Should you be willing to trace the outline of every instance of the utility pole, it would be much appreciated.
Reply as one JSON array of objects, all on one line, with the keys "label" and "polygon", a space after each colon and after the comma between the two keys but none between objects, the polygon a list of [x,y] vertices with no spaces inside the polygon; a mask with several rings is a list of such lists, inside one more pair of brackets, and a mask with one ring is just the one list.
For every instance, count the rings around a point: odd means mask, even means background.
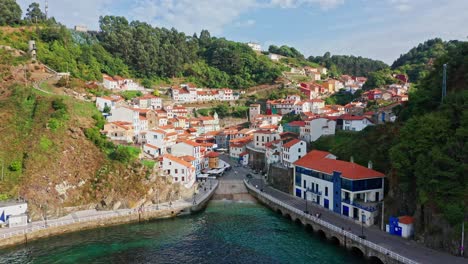
[{"label": "utility pole", "polygon": [[442,93],[441,104],[446,96],[447,77],[447,64],[443,64],[443,78]]},{"label": "utility pole", "polygon": [[382,196],[382,210],[381,215],[382,213],[381,220],[381,227],[382,231],[385,231],[384,226],[384,201],[385,195],[384,197],[385,191],[385,180],[383,177],[382,182],[382,191],[383,189]]},{"label": "utility pole", "polygon": [[461,254],[462,258],[464,255],[464,222],[465,222],[463,219],[462,228],[462,232],[461,247],[460,246]]}]

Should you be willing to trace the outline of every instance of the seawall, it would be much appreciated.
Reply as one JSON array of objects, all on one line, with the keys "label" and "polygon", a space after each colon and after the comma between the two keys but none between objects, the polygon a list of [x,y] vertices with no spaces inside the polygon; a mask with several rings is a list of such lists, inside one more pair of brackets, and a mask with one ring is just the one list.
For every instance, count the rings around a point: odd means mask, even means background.
[{"label": "seawall", "polygon": [[2,237],[0,234],[0,248],[8,247],[22,244],[26,244],[31,241],[53,236],[85,230],[125,224],[142,222],[152,220],[176,217],[175,216],[198,212],[204,209],[214,194],[218,186],[217,182],[213,187],[213,189],[199,201],[192,205],[172,207],[160,205],[156,210],[154,205],[150,211],[148,208],[134,209],[124,213],[119,214],[95,216],[90,220],[87,219],[83,221],[79,219],[71,220],[64,224],[53,223],[46,227],[42,226],[30,227],[17,231],[14,235],[7,237]]}]

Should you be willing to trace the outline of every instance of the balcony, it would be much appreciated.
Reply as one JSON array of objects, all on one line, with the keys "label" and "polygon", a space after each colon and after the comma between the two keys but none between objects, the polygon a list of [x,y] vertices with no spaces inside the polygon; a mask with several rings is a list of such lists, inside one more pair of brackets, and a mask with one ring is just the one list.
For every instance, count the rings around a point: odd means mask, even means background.
[{"label": "balcony", "polygon": [[317,190],[318,191],[308,188],[305,190],[309,193],[312,193],[317,195],[322,196],[322,192]]},{"label": "balcony", "polygon": [[378,210],[378,203],[376,202],[365,202],[362,200],[355,200],[351,203],[352,202],[348,199],[342,199],[342,203],[345,203],[361,209],[370,212],[374,212]]}]

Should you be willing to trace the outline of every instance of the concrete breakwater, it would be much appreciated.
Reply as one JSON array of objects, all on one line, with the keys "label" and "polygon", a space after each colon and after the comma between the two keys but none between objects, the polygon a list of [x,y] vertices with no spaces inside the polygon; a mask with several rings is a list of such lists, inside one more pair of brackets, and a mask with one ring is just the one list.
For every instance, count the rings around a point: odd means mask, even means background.
[{"label": "concrete breakwater", "polygon": [[79,218],[74,218],[66,220],[50,220],[48,223],[44,221],[31,223],[27,226],[22,228],[14,228],[13,230],[5,229],[0,229],[0,248],[22,244],[26,244],[30,241],[57,235],[91,229],[124,224],[142,222],[151,220],[175,217],[181,215],[197,212],[205,208],[207,204],[213,196],[218,186],[218,182],[213,184],[211,191],[209,190],[193,201],[176,201],[170,204],[168,203],[135,209],[127,209],[112,211],[100,212],[100,214]]}]

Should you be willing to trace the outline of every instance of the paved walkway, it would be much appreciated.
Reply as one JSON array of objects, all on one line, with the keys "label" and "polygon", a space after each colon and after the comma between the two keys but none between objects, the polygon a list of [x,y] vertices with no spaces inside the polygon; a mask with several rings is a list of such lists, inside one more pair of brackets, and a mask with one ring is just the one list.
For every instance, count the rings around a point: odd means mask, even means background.
[{"label": "paved walkway", "polygon": [[[9,228],[0,228],[0,238],[5,238],[30,232],[58,226],[63,226],[80,222],[92,221],[99,219],[115,217],[138,213],[140,212],[173,209],[177,209],[179,210],[192,207],[194,204],[194,199],[192,198],[182,199],[171,202],[160,203],[159,205],[153,205],[146,207],[131,209],[123,209],[103,211],[91,210],[86,210],[74,212],[63,217],[55,219],[50,219],[46,221],[37,221],[30,223],[26,226]],[[211,190],[209,182],[205,183],[195,196],[195,202],[203,201],[208,196],[215,190],[218,183],[217,180],[210,179],[211,183]],[[205,185],[207,188],[203,188]]]},{"label": "paved walkway", "polygon": [[[375,226],[364,227],[364,234],[367,240],[379,245],[406,257],[421,263],[439,263],[450,264],[463,263],[467,264],[468,260],[463,258],[454,256],[449,254],[431,249],[419,244],[414,241],[394,236],[382,231]],[[321,213],[320,219],[336,226],[344,228],[357,235],[361,235],[362,226],[353,220],[337,214],[318,205],[308,200],[307,209],[311,214]],[[259,189],[263,187],[264,192],[285,203],[302,211],[306,209],[306,200],[277,190],[271,187],[262,184],[260,179],[254,179],[250,181],[253,186],[258,186]]]}]

